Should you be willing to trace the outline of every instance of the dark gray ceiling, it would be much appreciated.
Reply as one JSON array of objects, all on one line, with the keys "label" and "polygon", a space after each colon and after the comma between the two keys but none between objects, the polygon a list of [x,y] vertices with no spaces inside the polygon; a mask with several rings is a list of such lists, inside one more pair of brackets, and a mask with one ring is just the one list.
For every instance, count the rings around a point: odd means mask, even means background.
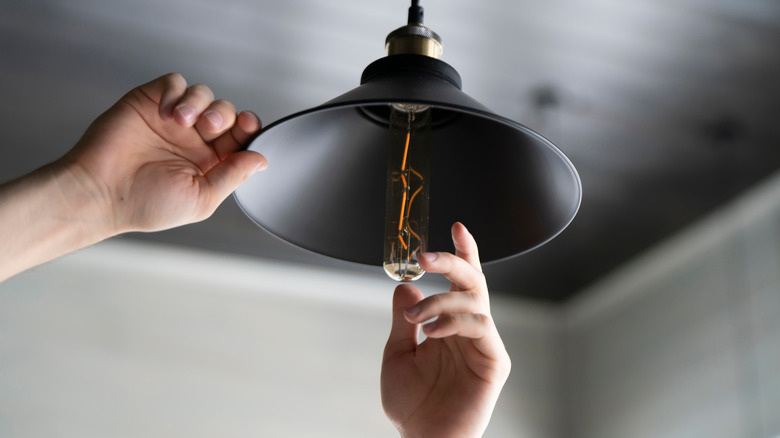
[{"label": "dark gray ceiling", "polygon": [[[547,300],[564,300],[644,249],[702,217],[780,167],[780,3],[774,0],[590,0],[502,1],[425,0],[426,23],[444,37],[444,60],[458,69],[464,81],[464,90],[498,113],[530,126],[552,140],[568,155],[580,172],[584,191],[582,207],[572,226],[552,242],[534,252],[485,268],[493,290]],[[203,82],[242,108],[255,110],[267,122],[326,101],[356,86],[364,66],[382,56],[385,34],[405,23],[406,0],[287,1],[237,0],[142,0],[130,2],[91,0],[6,0],[0,4],[0,126],[5,140],[0,152],[0,181],[19,176],[65,153],[90,121],[130,88],[168,71],[181,71],[192,83]],[[230,199],[211,220],[171,231],[131,237],[326,265],[346,269],[364,269],[299,251],[255,228]]]}]

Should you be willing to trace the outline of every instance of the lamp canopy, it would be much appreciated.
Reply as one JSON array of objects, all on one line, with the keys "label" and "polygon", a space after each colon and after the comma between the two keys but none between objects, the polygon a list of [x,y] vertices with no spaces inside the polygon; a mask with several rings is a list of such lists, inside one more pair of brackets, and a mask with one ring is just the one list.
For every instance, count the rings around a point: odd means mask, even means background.
[{"label": "lamp canopy", "polygon": [[384,57],[370,64],[363,73],[360,86],[324,104],[289,116],[270,125],[249,145],[249,149],[263,154],[269,162],[268,169],[253,176],[235,191],[236,200],[246,214],[262,228],[290,243],[320,254],[363,264],[382,265],[384,237],[386,168],[390,105],[395,102],[430,106],[433,120],[430,136],[430,200],[429,251],[451,250],[450,226],[457,221],[463,222],[477,239],[482,262],[494,261],[526,252],[545,243],[557,235],[573,220],[581,201],[581,183],[575,168],[566,156],[550,142],[525,126],[496,114],[461,91],[461,79],[453,67],[433,57],[411,54],[399,54]]}]

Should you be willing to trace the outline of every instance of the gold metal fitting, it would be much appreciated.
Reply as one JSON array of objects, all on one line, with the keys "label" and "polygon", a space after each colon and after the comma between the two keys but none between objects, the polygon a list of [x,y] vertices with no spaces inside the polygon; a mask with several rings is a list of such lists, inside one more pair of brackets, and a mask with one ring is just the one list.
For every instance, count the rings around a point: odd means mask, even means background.
[{"label": "gold metal fitting", "polygon": [[428,56],[434,58],[439,59],[443,50],[441,39],[435,32],[421,24],[417,23],[413,23],[397,29],[389,34],[386,39],[385,45],[388,55],[407,54],[415,54]]}]

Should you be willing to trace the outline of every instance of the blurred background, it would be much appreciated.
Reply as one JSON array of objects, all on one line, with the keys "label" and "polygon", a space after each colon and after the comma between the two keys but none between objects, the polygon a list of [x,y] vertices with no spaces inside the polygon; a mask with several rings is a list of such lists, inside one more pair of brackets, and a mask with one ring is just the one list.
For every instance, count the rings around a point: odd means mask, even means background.
[{"label": "blurred background", "polygon": [[[513,370],[486,437],[772,437],[780,435],[780,162],[780,6],[775,0],[491,1],[425,0],[426,23],[444,38],[444,60],[460,71],[466,92],[500,114],[537,129],[567,154],[581,174],[584,194],[581,210],[570,227],[552,242],[528,254],[486,266],[496,321],[513,359]],[[121,236],[32,270],[0,284],[0,437],[160,436],[396,436],[380,409],[378,377],[393,285],[378,268],[358,266],[305,253],[259,230],[229,198],[209,221],[164,232]],[[131,88],[173,70],[270,121],[322,103],[358,85],[362,68],[383,55],[385,35],[405,23],[408,2],[399,0],[285,1],[139,0],[135,2],[7,0],[0,3],[0,131],[0,181],[11,180],[61,156],[73,145],[90,122]],[[426,295],[446,290],[442,280],[426,276],[420,284]]]}]

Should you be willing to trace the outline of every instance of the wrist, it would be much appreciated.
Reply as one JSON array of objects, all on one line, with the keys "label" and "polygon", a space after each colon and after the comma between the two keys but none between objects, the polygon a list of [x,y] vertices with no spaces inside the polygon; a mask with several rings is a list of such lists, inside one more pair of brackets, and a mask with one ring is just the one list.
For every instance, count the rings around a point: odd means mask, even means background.
[{"label": "wrist", "polygon": [[61,205],[57,206],[64,220],[74,226],[73,230],[84,242],[84,246],[112,237],[120,233],[117,224],[115,210],[112,204],[110,190],[85,168],[76,161],[67,156],[39,170],[46,174],[54,188],[59,194]]},{"label": "wrist", "polygon": [[3,250],[0,254],[0,281],[27,269],[109,237],[114,234],[112,225],[106,217],[106,204],[88,179],[80,175],[78,171],[61,161],[46,166],[28,175],[0,186],[0,223],[4,225],[0,230],[0,240],[3,244]]}]

